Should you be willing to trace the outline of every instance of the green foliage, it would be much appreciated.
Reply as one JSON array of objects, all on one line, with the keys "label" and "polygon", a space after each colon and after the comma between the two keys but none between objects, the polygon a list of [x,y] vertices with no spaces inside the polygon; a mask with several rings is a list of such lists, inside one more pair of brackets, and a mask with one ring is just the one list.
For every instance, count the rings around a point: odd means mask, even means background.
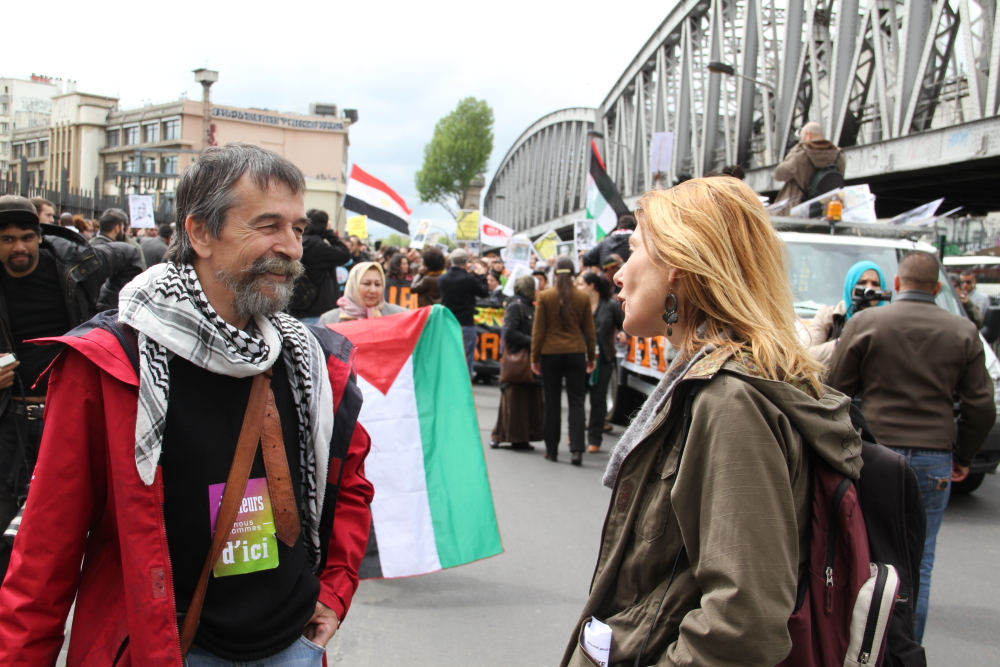
[{"label": "green foliage", "polygon": [[455,110],[444,117],[437,123],[431,142],[425,146],[425,155],[422,169],[416,173],[416,187],[422,202],[432,202],[440,204],[455,216],[472,180],[478,175],[485,171],[493,146],[493,111],[485,101],[469,97],[460,102]]},{"label": "green foliage", "polygon": [[381,239],[383,246],[395,246],[401,248],[408,247],[410,242],[409,237],[405,237],[398,233],[393,233]]}]

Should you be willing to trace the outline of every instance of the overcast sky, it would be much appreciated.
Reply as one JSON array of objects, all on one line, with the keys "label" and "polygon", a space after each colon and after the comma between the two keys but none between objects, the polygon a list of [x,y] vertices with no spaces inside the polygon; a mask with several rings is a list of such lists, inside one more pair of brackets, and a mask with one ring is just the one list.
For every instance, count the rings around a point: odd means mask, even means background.
[{"label": "overcast sky", "polygon": [[218,104],[307,113],[310,102],[328,102],[359,110],[359,123],[350,130],[349,160],[389,184],[414,208],[414,219],[426,217],[442,222],[452,220],[440,206],[420,205],[413,182],[436,122],[468,95],[487,100],[495,112],[494,147],[486,183],[510,146],[531,123],[553,110],[576,106],[597,106],[667,13],[673,1],[632,0],[625,3],[509,0],[503,3],[432,0],[421,2],[194,2],[187,0],[148,3],[108,1],[92,4],[60,1],[47,3],[43,17],[37,3],[14,3],[4,9],[4,45],[0,76],[26,77],[32,73],[77,80],[80,91],[119,96],[123,108],[172,101],[184,93],[196,100],[202,94],[190,70],[204,66],[220,72],[211,94]]}]

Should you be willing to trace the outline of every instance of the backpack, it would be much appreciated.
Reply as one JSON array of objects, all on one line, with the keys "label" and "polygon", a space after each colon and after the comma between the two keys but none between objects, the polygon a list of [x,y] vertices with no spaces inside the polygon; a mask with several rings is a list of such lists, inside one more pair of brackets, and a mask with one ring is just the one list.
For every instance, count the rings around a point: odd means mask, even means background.
[{"label": "backpack", "polygon": [[893,565],[900,576],[900,586],[893,615],[889,626],[885,660],[884,664],[893,667],[926,667],[926,658],[923,647],[915,640],[915,610],[920,584],[920,566],[926,534],[926,518],[923,501],[916,475],[905,458],[886,447],[875,442],[859,409],[852,404],[851,409],[852,423],[861,431],[863,467],[857,486],[868,535],[871,559]]},{"label": "backpack", "polygon": [[837,167],[836,160],[832,163],[822,168],[817,169],[812,178],[804,196],[802,201],[807,201],[815,198],[832,191],[844,187],[845,181],[843,176]]},{"label": "backpack", "polygon": [[289,304],[289,310],[296,312],[305,311],[312,307],[317,300],[319,295],[319,291],[315,284],[309,278],[304,272],[296,278],[291,300]]},{"label": "backpack", "polygon": [[[793,646],[790,653],[777,667],[859,667],[863,665],[881,666],[886,655],[886,643],[892,623],[894,608],[900,586],[900,578],[893,563],[871,562],[866,520],[857,489],[850,479],[813,455],[812,506],[808,564],[805,577],[799,582],[795,607],[787,623]],[[671,574],[636,657],[635,667],[640,666],[648,639],[659,615],[664,599],[676,576],[679,562],[687,551],[683,545],[674,561]],[[693,399],[700,386],[694,382],[685,396],[677,469],[690,431]],[[881,519],[892,516],[875,507],[873,525],[882,525]],[[882,484],[879,475],[870,475],[870,483]],[[910,666],[918,663],[889,662]],[[919,555],[915,561],[919,571]]]}]

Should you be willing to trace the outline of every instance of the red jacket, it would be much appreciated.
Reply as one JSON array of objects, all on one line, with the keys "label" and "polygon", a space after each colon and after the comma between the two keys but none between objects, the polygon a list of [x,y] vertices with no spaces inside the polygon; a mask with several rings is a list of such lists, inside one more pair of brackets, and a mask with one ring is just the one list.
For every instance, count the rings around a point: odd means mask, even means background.
[{"label": "red jacket", "polygon": [[[68,345],[54,363],[48,391],[44,432],[24,515],[0,595],[0,665],[54,665],[63,642],[66,619],[75,595],[76,601],[67,667],[154,666],[182,667],[171,569],[162,509],[163,497],[162,474],[158,468],[154,485],[146,486],[137,473],[134,451],[138,379],[128,354],[103,314],[55,341]],[[346,338],[325,328],[310,327],[323,345],[333,389],[335,415],[326,498],[320,532],[326,544],[319,574],[321,589],[318,600],[344,618],[358,584],[357,570],[368,541],[373,486],[364,478],[363,464],[371,443],[367,433],[356,423],[362,400],[353,371],[353,346]]]}]

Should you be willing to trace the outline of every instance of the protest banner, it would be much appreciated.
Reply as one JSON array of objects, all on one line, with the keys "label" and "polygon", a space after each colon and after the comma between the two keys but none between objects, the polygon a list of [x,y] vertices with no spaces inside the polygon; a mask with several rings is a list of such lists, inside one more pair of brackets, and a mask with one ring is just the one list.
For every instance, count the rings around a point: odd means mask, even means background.
[{"label": "protest banner", "polygon": [[498,375],[500,370],[501,345],[504,314],[504,308],[497,302],[484,299],[478,301],[473,320],[476,328],[477,338],[474,353],[474,373],[479,376],[490,376]]},{"label": "protest banner", "polygon": [[425,244],[431,223],[431,221],[427,219],[421,219],[418,223],[410,242],[409,247],[421,250],[423,249]]},{"label": "protest banner", "polygon": [[129,211],[132,228],[151,228],[155,227],[153,199],[152,195],[129,194]]},{"label": "protest banner", "polygon": [[364,398],[358,421],[371,435],[371,450],[365,462],[365,474],[376,490],[370,507],[377,550],[366,555],[359,572],[363,578],[388,578],[418,575],[456,566],[502,553],[501,544],[459,325],[453,314],[440,304],[386,317],[355,320],[327,326],[345,335],[356,347],[357,384]]},{"label": "protest banner", "polygon": [[367,239],[368,235],[367,216],[365,215],[348,217],[346,221],[346,227],[348,236],[355,236],[360,239]]},{"label": "protest banner", "polygon": [[459,210],[456,222],[456,240],[461,241],[479,241],[479,212],[474,210]]},{"label": "protest banner", "polygon": [[556,244],[556,256],[560,257],[564,256],[569,257],[575,261],[578,256],[575,247],[575,241],[567,241],[565,242],[560,242]]},{"label": "protest banner", "polygon": [[411,292],[411,281],[394,278],[387,278],[385,285],[385,298],[386,302],[412,310],[415,310],[418,306],[418,295]]},{"label": "protest banner", "polygon": [[595,246],[597,242],[596,237],[596,221],[592,219],[579,219],[574,222],[574,236],[577,250],[581,251],[585,251],[589,250]]},{"label": "protest banner", "polygon": [[512,267],[518,264],[523,264],[527,266],[529,263],[532,250],[532,244],[529,238],[518,237],[511,237],[503,260]]},{"label": "protest banner", "polygon": [[553,230],[537,239],[534,243],[534,249],[539,258],[546,261],[556,256],[556,244],[560,242],[558,234]]},{"label": "protest banner", "polygon": [[507,245],[509,240],[514,234],[514,230],[511,228],[494,221],[484,216],[480,216],[480,241],[487,247],[502,247]]},{"label": "protest banner", "polygon": [[674,134],[671,132],[654,132],[652,136],[649,155],[650,163],[650,174],[667,175],[671,170],[673,152]]}]

